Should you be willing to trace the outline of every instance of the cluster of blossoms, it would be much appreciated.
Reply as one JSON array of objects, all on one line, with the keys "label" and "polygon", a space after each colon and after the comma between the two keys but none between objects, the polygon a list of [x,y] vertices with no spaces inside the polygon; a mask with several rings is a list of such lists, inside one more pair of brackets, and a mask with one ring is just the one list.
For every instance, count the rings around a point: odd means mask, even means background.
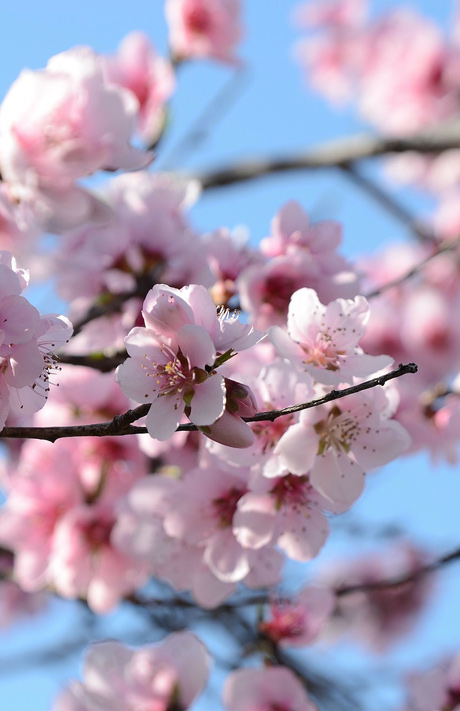
[{"label": "cluster of blossoms", "polygon": [[[440,126],[455,125],[460,115],[460,103],[458,89],[460,78],[460,16],[457,3],[453,3],[449,36],[445,36],[437,25],[408,5],[392,9],[380,17],[367,19],[371,3],[367,0],[308,0],[298,7],[295,19],[299,26],[310,30],[310,35],[300,40],[295,48],[298,60],[305,69],[308,83],[333,103],[353,102],[362,117],[385,134],[403,136]],[[443,215],[453,203],[457,206],[460,181],[458,148],[454,147],[438,153],[428,154],[409,152],[387,160],[387,170],[390,177],[403,183],[414,184],[434,194],[440,202],[439,211]]]},{"label": "cluster of blossoms", "polygon": [[[201,693],[208,679],[210,663],[206,649],[196,636],[187,631],[169,635],[158,647],[145,647],[133,650],[113,641],[92,645],[86,656],[83,682],[72,681],[61,693],[54,704],[53,711],[103,711],[108,707],[117,709],[154,709],[158,711],[167,711],[174,708],[187,709]],[[261,711],[271,711],[276,708],[285,711],[316,711],[317,707],[309,697],[302,683],[287,667],[259,669],[243,669],[233,672],[228,676],[223,691],[223,701],[226,711],[252,711],[255,707]]]}]

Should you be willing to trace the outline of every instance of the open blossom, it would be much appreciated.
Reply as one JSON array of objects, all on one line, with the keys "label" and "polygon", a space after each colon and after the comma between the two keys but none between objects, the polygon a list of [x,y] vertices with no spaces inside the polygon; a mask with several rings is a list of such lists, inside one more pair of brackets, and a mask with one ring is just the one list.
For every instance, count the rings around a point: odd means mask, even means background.
[{"label": "open blossom", "polygon": [[280,353],[300,369],[306,370],[319,382],[329,385],[333,385],[343,382],[353,382],[353,377],[366,377],[390,365],[393,359],[388,356],[373,356],[364,354],[358,343],[363,336],[370,313],[369,304],[364,297],[358,296],[353,300],[338,299],[323,307],[313,289],[303,288],[293,294],[290,301],[288,317],[288,336],[280,327],[274,326],[269,330],[269,338]]},{"label": "open blossom", "polygon": [[330,502],[339,506],[348,507],[359,497],[364,487],[364,473],[383,465],[394,459],[407,449],[410,443],[410,437],[400,423],[389,418],[389,403],[384,392],[373,390],[366,393],[356,393],[330,405],[319,407],[301,412],[300,422],[290,427],[280,440],[276,448],[282,462],[290,472],[299,475],[309,474],[311,485]]},{"label": "open blossom", "polygon": [[108,81],[131,91],[139,102],[138,125],[138,131],[142,138],[150,145],[158,138],[165,120],[166,102],[173,94],[175,87],[175,80],[174,73],[171,63],[157,54],[148,37],[143,32],[132,32],[123,39],[116,56],[104,58],[104,71]]},{"label": "open blossom", "polygon": [[17,413],[31,414],[42,408],[46,401],[49,388],[49,377],[55,365],[54,351],[68,341],[72,332],[72,326],[65,317],[52,315],[42,316],[21,294],[28,281],[28,274],[17,267],[14,259],[9,252],[0,252],[0,367],[0,428],[4,426],[7,416],[11,410]]},{"label": "open blossom", "polygon": [[151,403],[145,424],[151,436],[161,440],[167,440],[176,429],[184,412],[194,424],[200,427],[213,424],[225,412],[226,398],[225,380],[215,370],[217,358],[221,355],[226,361],[235,349],[245,349],[255,344],[262,335],[245,324],[219,317],[209,292],[203,286],[193,285],[179,290],[163,285],[156,285],[147,295],[144,303],[143,316],[146,327],[133,328],[125,340],[129,359],[122,365],[118,367],[116,377],[124,393],[137,402]]},{"label": "open blossom", "polygon": [[53,707],[54,711],[105,711],[109,708],[113,711],[124,711],[131,709],[138,711],[166,711],[173,708],[187,709],[204,688],[209,674],[210,660],[204,645],[194,634],[187,631],[170,634],[160,645],[131,649],[117,642],[100,642],[92,645],[87,652],[84,667],[84,678],[83,682],[73,681],[59,695]]},{"label": "open blossom", "polygon": [[309,698],[304,686],[291,670],[285,667],[269,667],[262,669],[240,669],[230,674],[225,683],[223,693],[224,706],[230,711],[276,711],[316,711],[317,707]]},{"label": "open blossom", "polygon": [[282,598],[273,600],[270,605],[270,617],[259,624],[259,630],[277,644],[285,646],[304,646],[312,643],[316,640],[335,606],[335,595],[326,587],[307,586],[291,598]]},{"label": "open blossom", "polygon": [[236,44],[240,41],[242,34],[239,0],[167,0],[165,10],[170,32],[170,45],[174,55],[177,59],[208,58],[231,63],[235,63],[234,49]]},{"label": "open blossom", "polygon": [[132,93],[105,81],[101,58],[88,47],[78,47],[50,58],[46,68],[39,71],[24,70],[8,92],[0,108],[0,158],[3,179],[15,199],[35,209],[39,222],[56,231],[73,227],[97,214],[96,199],[83,189],[75,185],[75,181],[102,169],[120,169],[131,170],[145,167],[151,162],[152,156],[133,147],[129,144],[139,103]]},{"label": "open blossom", "polygon": [[322,510],[328,507],[328,503],[311,485],[307,476],[297,476],[284,470],[283,475],[272,480],[261,476],[252,478],[250,490],[239,499],[234,517],[233,528],[237,540],[246,548],[253,548],[257,550],[267,545],[277,543],[290,558],[304,562],[310,560],[319,553],[329,534],[329,523]]}]

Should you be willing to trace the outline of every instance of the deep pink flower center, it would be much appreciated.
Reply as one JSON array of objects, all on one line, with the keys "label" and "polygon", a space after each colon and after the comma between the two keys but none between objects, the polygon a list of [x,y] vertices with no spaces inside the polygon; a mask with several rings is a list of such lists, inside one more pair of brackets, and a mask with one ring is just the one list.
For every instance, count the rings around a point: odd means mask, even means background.
[{"label": "deep pink flower center", "polygon": [[111,533],[115,523],[115,520],[108,518],[107,519],[100,518],[86,522],[81,526],[82,532],[89,547],[94,551],[110,545],[110,541]]},{"label": "deep pink flower center", "polygon": [[205,7],[199,5],[188,9],[185,11],[185,22],[191,32],[199,34],[204,34],[209,31],[211,24],[211,19],[210,14]]},{"label": "deep pink flower center", "polygon": [[447,696],[446,701],[442,708],[442,711],[452,711],[456,706],[460,704],[460,686],[455,688],[449,688],[447,691]]},{"label": "deep pink flower center", "polygon": [[305,611],[301,606],[291,604],[288,602],[282,602],[272,605],[272,620],[260,624],[260,630],[276,642],[285,639],[294,639],[300,636],[304,632],[306,624]]},{"label": "deep pink flower center", "polygon": [[247,493],[245,488],[233,487],[217,498],[213,500],[214,509],[221,528],[226,528],[232,525],[234,515],[236,511],[239,499],[246,493]]},{"label": "deep pink flower center", "polygon": [[263,302],[271,305],[278,312],[283,313],[287,311],[290,299],[293,293],[299,286],[294,278],[284,274],[275,274],[269,276],[265,281],[262,299]]},{"label": "deep pink flower center", "polygon": [[309,502],[309,494],[312,489],[308,481],[308,477],[289,474],[280,478],[273,487],[270,492],[276,501],[277,508],[281,508],[281,506],[301,507],[308,506]]}]

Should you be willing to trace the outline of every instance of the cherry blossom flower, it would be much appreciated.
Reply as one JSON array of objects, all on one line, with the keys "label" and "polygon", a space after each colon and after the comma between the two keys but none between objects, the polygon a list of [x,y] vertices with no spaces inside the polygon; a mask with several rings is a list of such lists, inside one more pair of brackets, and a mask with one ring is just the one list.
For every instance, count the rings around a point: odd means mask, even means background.
[{"label": "cherry blossom flower", "polygon": [[209,292],[203,287],[195,285],[178,290],[164,285],[157,285],[147,294],[144,304],[143,315],[146,328],[135,327],[125,339],[129,358],[124,364],[118,367],[116,377],[126,395],[137,402],[152,403],[146,419],[146,425],[150,435],[161,440],[167,440],[176,429],[185,411],[191,422],[200,427],[211,425],[223,415],[226,403],[225,380],[214,371],[219,363],[218,357],[228,359],[236,348],[243,349],[254,345],[262,335],[246,325],[225,317],[225,313],[219,317]]},{"label": "cherry blossom flower", "polygon": [[300,475],[309,474],[311,485],[329,501],[340,506],[348,507],[359,497],[363,489],[365,472],[387,463],[398,456],[409,447],[410,437],[400,423],[389,418],[389,402],[385,393],[374,389],[368,393],[357,393],[329,406],[323,406],[301,412],[299,423],[290,427],[280,440],[276,448],[282,462],[290,472]]},{"label": "cherry blossom flower", "polygon": [[179,60],[195,58],[205,58],[232,63],[236,61],[234,54],[235,45],[240,41],[242,34],[239,0],[166,0],[165,10],[170,32],[170,45],[175,58]]},{"label": "cherry blossom flower", "polygon": [[78,47],[50,58],[46,69],[39,71],[24,70],[10,89],[0,108],[0,156],[2,167],[2,175],[15,199],[29,204],[41,223],[57,231],[74,227],[97,214],[96,199],[87,192],[75,185],[75,181],[100,169],[137,169],[147,166],[153,157],[129,145],[138,103],[133,93],[104,81],[101,59],[88,47]]},{"label": "cherry blossom flower", "polygon": [[131,91],[139,102],[138,127],[138,132],[148,145],[152,145],[160,134],[165,120],[166,104],[174,92],[175,86],[175,79],[172,65],[168,60],[158,56],[148,37],[141,32],[131,32],[122,42],[116,56],[104,58],[104,72],[108,82],[115,84]]},{"label": "cherry blossom flower", "polygon": [[291,559],[302,561],[307,561],[316,556],[326,541],[329,531],[328,522],[323,512],[323,508],[331,508],[323,497],[312,487],[307,476],[298,476],[284,470],[283,475],[272,480],[261,476],[252,478],[250,490],[239,499],[234,519],[233,528],[236,538],[244,547],[258,549],[269,544],[277,543]]},{"label": "cherry blossom flower", "polygon": [[193,633],[185,631],[171,634],[155,647],[128,648],[117,642],[102,642],[94,644],[89,648],[85,658],[83,682],[73,681],[60,693],[53,707],[54,711],[104,711],[108,708],[118,711],[134,708],[144,711],[167,711],[174,705],[186,710],[202,691],[208,679],[210,662],[205,646]]},{"label": "cherry blossom flower", "polygon": [[14,259],[9,252],[0,252],[0,277],[1,281],[0,294],[0,361],[1,365],[0,386],[0,427],[3,427],[10,410],[17,413],[30,414],[42,408],[46,401],[49,389],[49,379],[56,362],[54,351],[67,342],[72,333],[72,326],[66,317],[52,315],[42,316],[21,294],[28,281],[28,274],[17,267]]},{"label": "cherry blossom flower", "polygon": [[304,288],[294,293],[291,297],[288,316],[288,336],[281,328],[274,326],[269,329],[269,338],[280,353],[300,369],[305,369],[319,382],[329,385],[334,385],[340,382],[353,382],[353,377],[366,377],[390,365],[393,359],[388,356],[372,356],[364,354],[358,343],[364,334],[371,310],[365,297],[358,296],[353,300],[338,299],[324,306],[320,303],[315,290]]},{"label": "cherry blossom flower", "polygon": [[303,685],[290,669],[283,667],[268,667],[264,669],[240,669],[230,674],[225,683],[223,691],[223,699],[225,707],[230,711],[252,711],[256,708],[260,711],[271,711],[278,709],[285,711],[316,711],[316,706],[309,698]]},{"label": "cherry blossom flower", "polygon": [[324,587],[308,586],[291,598],[282,598],[273,600],[270,605],[270,617],[259,624],[259,630],[277,644],[284,646],[303,646],[313,643],[319,635],[335,606],[335,595],[328,589]]}]

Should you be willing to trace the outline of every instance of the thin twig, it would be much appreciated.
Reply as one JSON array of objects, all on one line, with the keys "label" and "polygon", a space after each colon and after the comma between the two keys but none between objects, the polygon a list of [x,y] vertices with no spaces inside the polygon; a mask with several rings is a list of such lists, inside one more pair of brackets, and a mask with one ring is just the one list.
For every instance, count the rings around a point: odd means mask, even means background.
[{"label": "thin twig", "polygon": [[[21,438],[46,440],[52,442],[62,438],[96,436],[94,437],[113,436],[120,436],[147,433],[147,429],[143,427],[133,426],[132,423],[146,415],[150,409],[150,404],[144,404],[121,415],[115,416],[110,422],[58,427],[5,427],[0,433],[0,438]],[[410,363],[405,365],[400,364],[397,369],[386,374],[341,390],[333,390],[323,397],[308,402],[277,410],[273,410],[259,413],[251,417],[241,418],[246,422],[272,421],[286,414],[291,414],[322,405],[359,392],[379,386],[383,386],[386,382],[410,373],[415,374],[418,369],[416,364]],[[198,429],[194,424],[185,424],[178,427],[176,431],[194,431]]]},{"label": "thin twig", "polygon": [[169,152],[166,156],[162,156],[157,162],[157,169],[164,171],[175,170],[174,166],[179,164],[183,165],[193,152],[205,141],[216,126],[227,114],[230,108],[235,104],[241,93],[248,83],[249,75],[248,68],[237,68],[230,76],[214,97],[210,101],[188,129],[186,133]]},{"label": "thin twig", "polygon": [[429,263],[440,255],[453,251],[460,246],[460,236],[455,239],[441,242],[435,251],[399,277],[391,281],[384,284],[365,295],[367,299],[373,298],[378,296],[390,289],[397,287],[401,285],[411,278],[415,276]]}]

